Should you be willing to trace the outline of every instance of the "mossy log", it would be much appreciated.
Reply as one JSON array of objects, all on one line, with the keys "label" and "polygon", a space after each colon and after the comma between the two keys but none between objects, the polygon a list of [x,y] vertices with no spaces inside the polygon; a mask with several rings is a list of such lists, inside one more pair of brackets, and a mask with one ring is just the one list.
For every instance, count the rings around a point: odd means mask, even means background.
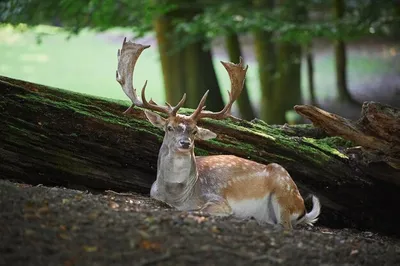
[{"label": "mossy log", "polygon": [[[147,194],[156,175],[157,154],[163,138],[163,132],[150,124],[144,117],[143,111],[136,107],[129,115],[122,115],[123,111],[129,106],[129,102],[118,102],[70,92],[0,76],[0,177],[4,179],[17,180],[33,184],[60,185],[100,190],[133,191]],[[197,142],[196,155],[232,154],[262,163],[276,162],[284,166],[290,173],[305,197],[311,192],[320,197],[323,207],[320,223],[334,227],[353,227],[397,233],[400,220],[394,214],[395,206],[399,206],[400,202],[398,182],[380,179],[366,166],[347,154],[346,149],[354,146],[351,142],[338,137],[330,137],[321,130],[310,125],[286,126],[272,126],[258,120],[252,122],[228,119],[223,121],[216,121],[205,119],[201,125],[212,130],[219,135],[215,140]]]}]

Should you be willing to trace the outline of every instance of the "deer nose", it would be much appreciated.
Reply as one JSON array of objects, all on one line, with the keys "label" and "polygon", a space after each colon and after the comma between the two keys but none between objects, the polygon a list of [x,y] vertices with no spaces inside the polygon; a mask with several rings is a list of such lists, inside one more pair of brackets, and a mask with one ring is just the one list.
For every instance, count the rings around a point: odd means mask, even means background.
[{"label": "deer nose", "polygon": [[186,140],[180,140],[179,142],[182,148],[187,149],[190,147],[190,141]]}]

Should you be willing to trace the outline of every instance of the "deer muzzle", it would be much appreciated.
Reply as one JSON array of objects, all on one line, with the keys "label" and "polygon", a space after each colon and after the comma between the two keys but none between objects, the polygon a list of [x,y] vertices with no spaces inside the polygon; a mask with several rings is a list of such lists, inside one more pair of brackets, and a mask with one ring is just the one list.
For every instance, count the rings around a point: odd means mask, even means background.
[{"label": "deer muzzle", "polygon": [[183,139],[179,141],[179,145],[180,147],[178,148],[183,149],[190,149],[191,147],[191,143],[189,139]]}]

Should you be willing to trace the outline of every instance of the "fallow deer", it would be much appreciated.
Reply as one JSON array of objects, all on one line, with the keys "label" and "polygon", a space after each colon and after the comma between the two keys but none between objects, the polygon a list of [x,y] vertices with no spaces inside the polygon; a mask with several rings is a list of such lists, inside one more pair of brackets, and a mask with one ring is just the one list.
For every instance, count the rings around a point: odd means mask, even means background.
[{"label": "fallow deer", "polygon": [[[150,193],[151,197],[164,202],[182,211],[200,211],[213,215],[224,216],[231,215],[241,218],[255,218],[258,222],[277,225],[286,229],[292,229],[293,225],[303,223],[311,225],[317,221],[320,213],[320,204],[317,197],[312,196],[313,206],[312,210],[307,214],[303,200],[296,185],[287,171],[281,166],[275,163],[266,165],[231,155],[195,156],[194,151],[194,139],[208,140],[218,136],[210,130],[197,126],[197,122],[202,118],[221,119],[232,117],[230,113],[232,105],[241,93],[248,66],[244,69],[241,57],[239,64],[221,62],[229,74],[231,85],[231,89],[229,93],[229,101],[221,111],[217,112],[205,111],[205,104],[208,92],[204,94],[196,110],[189,116],[178,114],[178,110],[183,106],[186,98],[185,93],[177,105],[173,107],[168,102],[165,106],[157,105],[153,100],[147,101],[145,95],[147,80],[142,88],[140,101],[133,86],[133,74],[136,63],[143,50],[150,47],[124,40],[120,51],[118,49],[118,69],[116,73],[116,78],[123,90],[133,103],[125,113],[134,106],[142,107],[149,121],[155,126],[164,130],[165,134],[158,156],[156,181],[152,185]],[[167,119],[149,110],[156,111],[167,114]]]}]

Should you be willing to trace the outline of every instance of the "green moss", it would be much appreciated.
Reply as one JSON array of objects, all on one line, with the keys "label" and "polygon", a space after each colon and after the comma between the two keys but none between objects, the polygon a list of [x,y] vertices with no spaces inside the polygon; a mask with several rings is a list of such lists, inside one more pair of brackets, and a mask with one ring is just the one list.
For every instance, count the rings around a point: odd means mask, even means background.
[{"label": "green moss", "polygon": [[217,147],[222,147],[226,149],[233,149],[240,150],[244,152],[249,153],[255,150],[254,146],[250,144],[233,141],[229,141],[225,140],[224,142],[217,140],[209,140]]},{"label": "green moss", "polygon": [[332,147],[337,148],[348,148],[353,147],[355,146],[353,142],[349,140],[347,140],[341,137],[335,136],[333,137],[325,138],[320,141],[322,141],[323,140],[325,144],[326,144]]},{"label": "green moss", "polygon": [[[125,117],[120,115],[116,115],[102,109],[101,106],[95,105],[91,102],[87,104],[71,100],[63,100],[66,98],[58,98],[55,100],[36,94],[26,94],[24,95],[17,95],[21,98],[29,101],[38,102],[52,106],[61,109],[71,110],[77,113],[85,116],[90,117],[103,121],[107,123],[119,125],[124,127],[133,128],[137,131],[142,132],[153,135],[159,137],[159,134],[154,134],[154,128],[151,123],[145,120],[135,119],[131,117]],[[81,96],[82,100],[86,97]]]},{"label": "green moss", "polygon": [[209,152],[203,149],[195,147],[195,155],[198,156],[209,156],[210,154]]},{"label": "green moss", "polygon": [[345,159],[348,159],[348,156],[340,152],[335,148],[329,145],[329,142],[326,142],[325,139],[319,139],[321,140],[309,138],[303,137],[302,140],[304,142],[312,145],[323,151],[324,151],[333,155],[335,155]]}]

